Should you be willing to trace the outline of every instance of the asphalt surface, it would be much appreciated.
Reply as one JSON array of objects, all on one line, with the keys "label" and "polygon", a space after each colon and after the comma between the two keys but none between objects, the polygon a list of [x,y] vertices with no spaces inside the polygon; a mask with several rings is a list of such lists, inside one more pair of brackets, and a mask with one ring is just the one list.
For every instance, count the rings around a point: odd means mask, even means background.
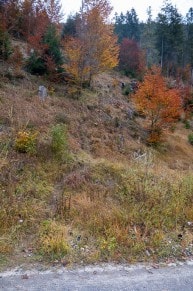
[{"label": "asphalt surface", "polygon": [[106,265],[82,267],[71,269],[64,268],[50,269],[45,271],[31,270],[26,271],[19,269],[11,270],[0,274],[0,290],[13,291],[19,290],[32,291],[56,291],[68,291],[108,291],[122,290],[129,291],[193,291],[193,261],[188,261],[190,262],[175,264],[171,264],[167,266],[139,265],[132,266],[126,265]]}]

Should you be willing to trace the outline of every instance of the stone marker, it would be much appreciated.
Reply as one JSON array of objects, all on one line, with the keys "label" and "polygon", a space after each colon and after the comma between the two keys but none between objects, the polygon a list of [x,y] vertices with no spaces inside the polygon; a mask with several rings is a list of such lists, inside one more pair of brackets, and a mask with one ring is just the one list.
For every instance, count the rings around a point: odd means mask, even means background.
[{"label": "stone marker", "polygon": [[40,99],[40,100],[45,101],[45,100],[47,96],[47,90],[45,86],[41,85],[40,87],[39,85],[38,95]]}]

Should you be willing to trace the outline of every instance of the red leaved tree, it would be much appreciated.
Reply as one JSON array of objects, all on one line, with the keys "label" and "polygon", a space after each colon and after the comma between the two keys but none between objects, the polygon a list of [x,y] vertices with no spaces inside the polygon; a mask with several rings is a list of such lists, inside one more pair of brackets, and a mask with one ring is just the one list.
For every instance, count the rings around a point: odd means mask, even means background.
[{"label": "red leaved tree", "polygon": [[164,130],[170,127],[173,123],[177,121],[179,117],[182,110],[182,103],[180,95],[178,89],[170,89],[168,88],[159,68],[154,67],[147,72],[145,76],[143,81],[139,87],[138,91],[134,95],[134,101],[138,110],[142,112],[146,117],[146,126],[148,130],[149,134],[147,142],[154,143],[159,142]]},{"label": "red leaved tree", "polygon": [[122,42],[120,47],[119,58],[119,69],[123,71],[125,74],[130,76],[135,77],[139,76],[144,72],[145,68],[144,54],[135,40],[124,38]]}]

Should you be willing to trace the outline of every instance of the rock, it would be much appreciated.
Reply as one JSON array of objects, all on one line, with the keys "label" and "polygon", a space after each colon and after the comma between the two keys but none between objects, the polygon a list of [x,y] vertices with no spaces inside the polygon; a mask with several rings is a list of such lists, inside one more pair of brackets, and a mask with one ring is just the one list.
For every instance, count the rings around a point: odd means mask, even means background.
[{"label": "rock", "polygon": [[133,111],[130,107],[127,112],[127,116],[129,119],[133,119],[135,114],[134,111],[134,109]]},{"label": "rock", "polygon": [[81,235],[78,235],[77,237],[77,241],[80,241],[81,239]]},{"label": "rock", "polygon": [[38,91],[38,95],[40,99],[40,100],[45,101],[45,100],[47,96],[47,91],[46,87],[41,85],[41,87],[40,85]]},{"label": "rock", "polygon": [[147,250],[145,251],[147,256],[151,256],[150,252]]},{"label": "rock", "polygon": [[69,262],[65,260],[64,260],[62,261],[61,262],[62,266],[64,267],[69,264]]},{"label": "rock", "polygon": [[23,279],[29,279],[29,276],[26,274],[24,274],[20,277]]}]

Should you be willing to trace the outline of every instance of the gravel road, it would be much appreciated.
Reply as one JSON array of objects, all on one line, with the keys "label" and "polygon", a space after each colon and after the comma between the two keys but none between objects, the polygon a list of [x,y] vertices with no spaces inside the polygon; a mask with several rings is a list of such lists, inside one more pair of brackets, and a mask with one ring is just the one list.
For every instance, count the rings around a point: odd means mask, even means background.
[{"label": "gravel road", "polygon": [[0,274],[0,290],[13,291],[19,290],[32,291],[68,291],[116,291],[114,290],[127,291],[193,291],[193,261],[189,261],[185,263],[168,264],[167,266],[153,265],[120,265],[106,264],[93,266],[79,267],[71,269],[65,268],[54,268],[46,270],[40,270],[34,269],[29,271],[19,268],[1,273]]}]

